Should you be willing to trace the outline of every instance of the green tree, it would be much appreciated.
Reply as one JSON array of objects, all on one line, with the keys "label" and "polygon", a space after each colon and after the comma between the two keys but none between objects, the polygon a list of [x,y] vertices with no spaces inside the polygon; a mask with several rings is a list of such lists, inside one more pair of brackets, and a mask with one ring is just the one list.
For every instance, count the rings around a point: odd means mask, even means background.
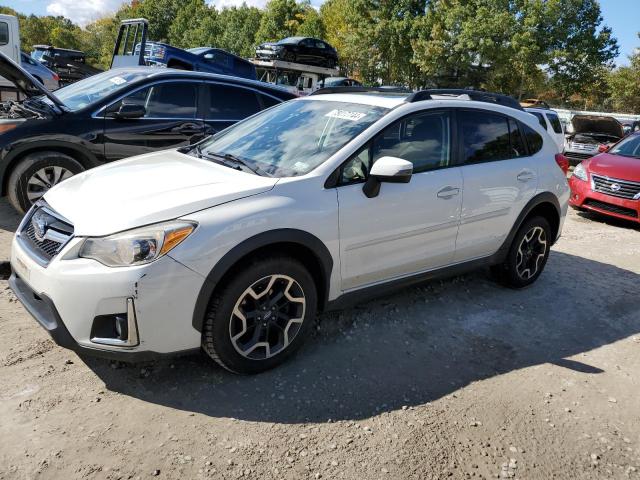
[{"label": "green tree", "polygon": [[259,28],[256,35],[256,43],[267,41],[276,41],[286,37],[295,35],[300,25],[300,20],[304,13],[304,8],[293,0],[269,0],[262,16]]},{"label": "green tree", "polygon": [[218,12],[212,7],[208,7],[204,0],[188,0],[182,4],[169,28],[169,43],[180,48],[191,48],[205,45],[205,43],[211,41],[211,28],[218,32],[217,21]]},{"label": "green tree", "polygon": [[260,27],[262,16],[262,11],[254,7],[248,7],[245,3],[239,7],[233,7],[222,9],[219,14],[218,22],[221,30],[216,42],[209,41],[208,45],[212,45],[229,51],[237,55],[244,57],[252,57],[255,53],[254,48],[256,44],[256,33]]},{"label": "green tree", "polygon": [[640,51],[638,48],[630,57],[630,65],[624,66],[618,68],[609,75],[608,84],[611,94],[611,107],[616,111],[640,114]]}]

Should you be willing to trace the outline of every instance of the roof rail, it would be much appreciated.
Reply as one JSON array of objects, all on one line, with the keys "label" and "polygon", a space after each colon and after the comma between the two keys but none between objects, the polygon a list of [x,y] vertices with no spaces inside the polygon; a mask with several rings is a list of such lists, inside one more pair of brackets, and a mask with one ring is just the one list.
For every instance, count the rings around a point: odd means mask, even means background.
[{"label": "roof rail", "polygon": [[401,87],[374,87],[352,86],[338,86],[336,87],[326,87],[318,89],[309,94],[310,95],[330,94],[339,93],[397,93],[412,94],[411,90]]},{"label": "roof rail", "polygon": [[515,98],[503,94],[467,89],[429,89],[416,92],[409,96],[406,101],[410,103],[426,100],[432,100],[434,96],[445,96],[458,97],[466,94],[470,100],[497,104],[520,110],[524,110]]}]

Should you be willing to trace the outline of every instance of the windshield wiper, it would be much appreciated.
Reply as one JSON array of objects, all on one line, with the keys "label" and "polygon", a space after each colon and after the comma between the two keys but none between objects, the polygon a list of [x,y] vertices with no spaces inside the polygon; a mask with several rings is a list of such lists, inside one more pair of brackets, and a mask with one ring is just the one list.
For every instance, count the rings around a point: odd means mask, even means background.
[{"label": "windshield wiper", "polygon": [[241,165],[243,167],[248,169],[257,175],[271,177],[272,175],[257,166],[249,164],[248,162],[232,154],[227,153],[221,154],[215,153],[211,153],[207,152],[207,154],[200,151],[200,155],[210,155],[230,162],[237,165],[239,169]]}]

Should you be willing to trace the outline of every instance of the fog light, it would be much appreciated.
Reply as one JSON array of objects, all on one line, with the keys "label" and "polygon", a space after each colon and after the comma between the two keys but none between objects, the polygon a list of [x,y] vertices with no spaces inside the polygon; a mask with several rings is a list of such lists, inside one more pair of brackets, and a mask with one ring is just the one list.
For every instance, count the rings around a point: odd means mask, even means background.
[{"label": "fog light", "polygon": [[96,316],[93,321],[91,332],[91,342],[98,344],[117,346],[125,346],[129,347],[138,345],[139,343],[134,304],[132,298],[128,298],[126,305],[127,313],[119,313]]}]

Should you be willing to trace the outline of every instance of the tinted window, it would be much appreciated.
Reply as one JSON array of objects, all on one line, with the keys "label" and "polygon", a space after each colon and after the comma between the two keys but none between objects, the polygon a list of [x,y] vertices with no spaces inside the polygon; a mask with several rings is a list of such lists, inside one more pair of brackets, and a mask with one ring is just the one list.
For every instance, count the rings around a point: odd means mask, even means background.
[{"label": "tinted window", "polygon": [[384,156],[397,157],[412,162],[414,166],[414,173],[445,167],[449,165],[450,155],[449,141],[450,135],[450,117],[448,112],[429,112],[409,116],[389,126],[374,139],[372,152],[373,156],[373,162]]},{"label": "tinted window", "polygon": [[538,112],[529,112],[537,117],[540,124],[545,130],[547,129],[547,125],[544,117],[543,114],[542,114]]},{"label": "tinted window", "polygon": [[242,119],[254,114],[260,110],[260,106],[256,94],[251,90],[231,86],[217,85],[213,85],[209,87],[210,97],[210,103],[207,115],[207,119],[214,120],[230,120],[234,121]]},{"label": "tinted window", "polygon": [[547,117],[555,133],[559,133],[559,134],[563,133],[562,128],[562,126],[559,118],[556,114],[552,113],[547,113]]},{"label": "tinted window", "polygon": [[9,28],[8,23],[4,22],[0,22],[0,45],[5,45],[9,43]]},{"label": "tinted window", "polygon": [[196,117],[196,109],[197,87],[197,83],[163,83],[148,87],[133,93],[110,107],[107,111],[112,112],[118,109],[121,103],[137,104],[145,106],[146,111],[144,118],[173,118],[192,119]]},{"label": "tinted window", "polygon": [[520,130],[518,126],[518,122],[513,119],[509,118],[508,122],[509,124],[511,143],[512,156],[517,157],[526,156],[526,150],[525,143]]},{"label": "tinted window", "polygon": [[525,124],[521,123],[519,125],[523,132],[529,149],[529,154],[532,155],[536,153],[542,149],[543,143],[543,138],[536,132]]},{"label": "tinted window", "polygon": [[458,114],[462,140],[464,162],[468,164],[499,160],[512,158],[514,155],[511,149],[511,144],[507,118],[503,116],[481,111],[468,111],[460,110]]}]

